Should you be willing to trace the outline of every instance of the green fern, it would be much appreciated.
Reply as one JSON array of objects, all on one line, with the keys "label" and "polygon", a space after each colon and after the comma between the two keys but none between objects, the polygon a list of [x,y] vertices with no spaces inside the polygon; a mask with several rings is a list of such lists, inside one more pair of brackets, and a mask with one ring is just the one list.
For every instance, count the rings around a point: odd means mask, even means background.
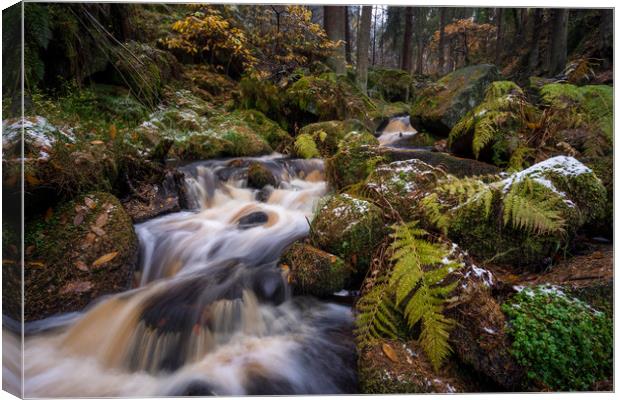
[{"label": "green fern", "polygon": [[442,234],[447,235],[449,225],[450,221],[447,213],[443,210],[441,205],[439,201],[437,193],[432,193],[424,198],[421,202],[421,208],[423,213],[428,220],[428,222],[441,232]]},{"label": "green fern", "polygon": [[399,311],[393,301],[393,294],[389,286],[389,275],[384,275],[376,279],[374,284],[359,300],[356,305],[357,313],[354,332],[359,347],[362,348],[375,344],[378,338],[383,337],[391,339],[397,339],[401,317]]},{"label": "green fern", "polygon": [[300,156],[306,159],[313,158],[317,158],[321,156],[314,141],[311,135],[307,134],[301,134],[297,136],[294,144],[295,152]]},{"label": "green fern", "polygon": [[458,268],[458,264],[442,262],[448,253],[447,249],[438,244],[432,243],[423,238],[428,234],[423,230],[417,227],[417,222],[394,226],[393,242],[391,247],[393,251],[391,259],[395,262],[394,269],[390,278],[390,286],[394,288],[396,295],[396,304],[404,309],[404,314],[410,328],[421,322],[420,343],[436,371],[451,351],[448,341],[449,333],[453,321],[443,315],[443,309],[449,293],[453,291],[457,282],[446,285],[440,285],[451,271]]},{"label": "green fern", "polygon": [[559,210],[559,203],[561,200],[554,196],[546,196],[544,192],[537,191],[538,184],[527,178],[523,181],[513,184],[503,202],[503,219],[504,225],[510,224],[513,228],[537,235],[564,232],[565,221]]}]

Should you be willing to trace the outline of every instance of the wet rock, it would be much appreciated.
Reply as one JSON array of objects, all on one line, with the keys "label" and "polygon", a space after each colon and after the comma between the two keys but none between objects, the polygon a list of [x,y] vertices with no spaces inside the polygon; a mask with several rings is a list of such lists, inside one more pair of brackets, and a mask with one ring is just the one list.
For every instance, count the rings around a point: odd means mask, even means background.
[{"label": "wet rock", "polygon": [[243,230],[266,224],[269,219],[269,215],[266,213],[261,211],[257,211],[241,217],[238,221],[237,224],[239,228]]},{"label": "wet rock", "polygon": [[[55,208],[49,213],[26,223],[25,243],[29,250],[26,256],[24,272],[25,320],[37,320],[57,313],[81,310],[93,300],[103,295],[128,289],[137,257],[138,244],[131,220],[117,199],[108,193],[93,192]],[[3,293],[3,300],[8,314],[13,318],[19,318],[21,297],[18,292]],[[3,268],[4,278],[20,273],[17,265],[12,268]]]},{"label": "wet rock", "polygon": [[332,157],[326,159],[325,168],[328,181],[333,188],[340,189],[364,180],[372,170],[373,165],[381,161],[379,151],[378,140],[371,133],[353,131],[348,133],[339,143],[337,153]]},{"label": "wet rock", "polygon": [[248,187],[256,189],[261,189],[266,186],[269,185],[273,187],[277,187],[278,185],[277,179],[268,167],[258,162],[253,162],[249,164],[247,172],[247,181]]},{"label": "wet rock", "polygon": [[359,274],[363,275],[369,265],[374,248],[383,240],[386,232],[381,210],[369,202],[355,198],[347,194],[332,196],[320,207],[311,224],[310,242],[315,246],[330,253],[340,257],[351,266]]},{"label": "wet rock", "polygon": [[161,180],[152,183],[147,180],[138,182],[136,188],[135,186],[130,189],[130,195],[122,201],[123,206],[135,224],[166,214],[179,211],[188,207],[184,179],[184,174],[178,171],[170,170],[166,170]]},{"label": "wet rock", "polygon": [[470,110],[480,103],[483,99],[486,88],[492,82],[499,79],[499,72],[495,66],[486,64],[465,67],[448,74],[434,84],[420,91],[416,97],[416,101],[412,109],[412,117],[415,126],[420,126],[435,134],[447,135],[455,124]]},{"label": "wet rock", "polygon": [[318,296],[325,296],[330,295],[344,288],[345,281],[351,272],[340,258],[304,243],[295,243],[288,248],[283,254],[281,260],[283,268],[288,270],[288,279],[296,294],[308,294]]},{"label": "wet rock", "polygon": [[441,152],[433,152],[425,150],[388,148],[382,148],[379,153],[388,160],[395,161],[399,161],[415,159],[422,161],[432,166],[443,170],[448,173],[458,177],[477,176],[481,175],[496,174],[501,170],[496,166],[475,160],[453,156],[449,154]]}]

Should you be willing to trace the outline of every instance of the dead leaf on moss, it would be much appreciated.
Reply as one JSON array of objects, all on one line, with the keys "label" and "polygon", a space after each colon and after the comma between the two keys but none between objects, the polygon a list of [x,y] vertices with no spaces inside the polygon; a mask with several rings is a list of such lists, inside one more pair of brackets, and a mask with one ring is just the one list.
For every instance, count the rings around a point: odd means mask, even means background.
[{"label": "dead leaf on moss", "polygon": [[105,236],[106,234],[106,232],[102,229],[94,225],[92,225],[91,228],[91,230],[99,236]]},{"label": "dead leaf on moss", "polygon": [[77,293],[81,293],[89,291],[92,289],[93,285],[90,281],[75,281],[67,283],[63,288],[60,289],[60,294]]},{"label": "dead leaf on moss", "polygon": [[92,267],[95,268],[101,267],[101,266],[114,259],[118,254],[118,252],[112,252],[104,255],[99,258],[93,262]]},{"label": "dead leaf on moss", "polygon": [[96,207],[96,202],[92,199],[89,197],[85,197],[84,200],[85,204],[91,209],[97,208]]},{"label": "dead leaf on moss", "polygon": [[74,225],[77,226],[81,225],[81,224],[84,220],[84,214],[80,213],[79,213],[75,215],[73,222]]},{"label": "dead leaf on moss", "polygon": [[394,350],[389,344],[383,342],[382,346],[382,350],[385,355],[393,362],[398,362],[398,358],[395,351]]},{"label": "dead leaf on moss", "polygon": [[88,266],[83,262],[84,261],[79,260],[75,262],[75,264],[76,268],[80,270],[85,272],[89,270]]},{"label": "dead leaf on moss", "polygon": [[95,222],[95,226],[99,227],[100,228],[106,225],[108,221],[108,214],[105,212],[98,216]]}]

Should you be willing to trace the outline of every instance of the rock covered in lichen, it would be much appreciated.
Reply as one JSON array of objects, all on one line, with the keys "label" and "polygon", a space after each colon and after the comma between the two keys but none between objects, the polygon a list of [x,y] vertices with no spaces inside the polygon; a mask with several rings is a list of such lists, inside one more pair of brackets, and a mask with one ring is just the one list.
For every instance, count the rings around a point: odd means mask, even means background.
[{"label": "rock covered in lichen", "polygon": [[352,271],[345,264],[341,258],[304,243],[295,243],[288,248],[283,254],[281,260],[288,273],[288,280],[296,294],[306,294],[318,296],[325,296],[330,295],[343,289],[346,281]]},{"label": "rock covered in lichen", "polygon": [[403,219],[409,219],[415,212],[413,198],[417,193],[433,188],[438,179],[445,177],[445,173],[441,170],[416,159],[398,161],[387,164],[380,164],[370,174],[360,189],[367,196],[387,210],[395,210]]},{"label": "rock covered in lichen", "polygon": [[363,274],[368,267],[374,249],[383,239],[386,232],[381,210],[370,202],[358,199],[347,194],[331,196],[325,203],[320,206],[312,222],[310,240],[317,247],[340,257],[353,267],[355,271]]},{"label": "rock covered in lichen", "polygon": [[483,100],[486,88],[492,82],[499,79],[499,73],[495,65],[481,64],[458,69],[442,78],[435,84],[423,89],[416,97],[416,101],[412,109],[412,116],[416,123],[434,133],[447,135],[454,126],[466,113],[477,105]]},{"label": "rock covered in lichen", "polygon": [[[51,210],[46,215],[26,223],[25,236],[24,297],[25,301],[24,318],[28,320],[40,319],[60,312],[79,311],[101,295],[123,291],[130,287],[137,256],[138,244],[131,220],[118,200],[111,193],[93,192]],[[17,293],[8,293],[3,297],[8,314],[14,318],[19,318],[21,296]],[[20,271],[18,265],[9,267],[3,265],[3,277],[10,280],[19,279]]]},{"label": "rock covered in lichen", "polygon": [[339,143],[338,150],[334,156],[326,159],[326,172],[328,180],[331,186],[338,189],[343,188],[364,180],[374,168],[376,164],[382,161],[379,152],[378,140],[372,135],[366,132],[351,131]]}]

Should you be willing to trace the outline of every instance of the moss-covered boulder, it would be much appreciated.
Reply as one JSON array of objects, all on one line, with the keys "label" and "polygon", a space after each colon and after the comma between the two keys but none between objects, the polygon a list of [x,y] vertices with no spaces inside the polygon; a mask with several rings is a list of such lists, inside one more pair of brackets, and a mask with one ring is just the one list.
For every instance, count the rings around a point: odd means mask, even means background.
[{"label": "moss-covered boulder", "polygon": [[288,119],[307,123],[319,121],[342,120],[354,118],[366,122],[370,121],[371,114],[374,109],[374,104],[365,94],[361,93],[357,87],[344,76],[329,73],[318,76],[303,76],[287,88],[285,95],[287,105],[291,111]]},{"label": "moss-covered boulder", "polygon": [[377,163],[382,161],[379,151],[378,141],[372,134],[365,132],[351,131],[339,143],[338,150],[334,156],[326,159],[326,173],[329,184],[336,189],[340,189],[364,180],[372,171]]},{"label": "moss-covered boulder", "polygon": [[593,390],[594,385],[599,381],[613,379],[613,321],[609,316],[593,308],[586,303],[568,295],[558,288],[551,286],[539,286],[532,288],[525,288],[510,298],[502,307],[509,319],[509,330],[513,340],[511,350],[517,360],[527,371],[527,378],[537,386],[553,391]]},{"label": "moss-covered boulder", "polygon": [[610,145],[613,141],[613,87],[606,85],[595,85],[577,86],[569,84],[554,83],[545,85],[540,89],[540,93],[542,102],[556,109],[563,110],[567,113],[562,114],[561,118],[574,122],[575,125],[585,127],[593,133],[599,132],[610,141]]},{"label": "moss-covered boulder", "polygon": [[295,150],[296,154],[304,158],[320,157],[329,157],[334,155],[338,149],[338,144],[348,132],[355,131],[363,131],[367,128],[358,120],[351,119],[340,121],[339,120],[319,122],[306,125],[300,130],[297,138],[302,137],[301,141],[307,141],[308,138],[312,140],[317,152],[311,152],[314,155],[311,157],[306,156],[310,151],[302,151],[309,146],[301,142],[298,144],[296,139]]},{"label": "moss-covered boulder", "polygon": [[248,187],[257,189],[261,189],[266,186],[270,185],[277,188],[278,183],[276,178],[272,172],[264,165],[258,162],[253,162],[249,164],[247,171],[247,183]]},{"label": "moss-covered boulder", "polygon": [[288,270],[288,280],[296,294],[306,294],[318,296],[328,296],[343,289],[346,281],[352,271],[344,262],[341,258],[304,243],[295,243],[288,248],[283,254],[281,260],[284,268]]},{"label": "moss-covered boulder", "polygon": [[410,100],[412,96],[412,90],[413,78],[406,71],[398,69],[392,69],[374,68],[369,70],[368,75],[368,92],[370,96],[382,99],[389,102],[405,102]]},{"label": "moss-covered boulder", "polygon": [[450,131],[463,116],[482,101],[487,87],[490,83],[499,79],[499,72],[495,66],[486,64],[465,67],[446,75],[434,84],[422,89],[417,96],[411,113],[416,125],[423,127],[432,133],[444,135],[448,135]]},{"label": "moss-covered boulder", "polygon": [[263,139],[268,143],[270,147],[276,151],[281,151],[287,148],[292,143],[292,137],[275,122],[267,117],[260,111],[249,109],[251,110],[242,110],[236,111],[231,114],[231,117],[238,117],[249,126]]},{"label": "moss-covered boulder", "polygon": [[438,179],[445,177],[445,173],[441,170],[416,159],[413,159],[378,165],[370,174],[362,186],[355,190],[360,191],[387,212],[397,213],[402,218],[406,220],[413,216],[415,204],[412,200],[420,191],[426,191],[435,186]]},{"label": "moss-covered boulder", "polygon": [[528,147],[527,140],[530,133],[530,126],[540,120],[540,111],[528,102],[522,89],[512,81],[495,81],[488,86],[484,100],[460,119],[450,132],[448,141],[451,151],[457,155],[486,161],[502,167],[508,167],[514,170],[520,170],[530,154],[534,151]]},{"label": "moss-covered boulder", "polygon": [[331,196],[320,206],[312,222],[310,240],[312,244],[321,249],[340,257],[353,267],[356,272],[363,274],[369,266],[373,250],[383,239],[386,232],[381,210],[369,202],[355,198],[347,194]]},{"label": "moss-covered boulder", "polygon": [[422,201],[423,211],[431,222],[446,232],[454,242],[459,243],[480,259],[515,265],[529,265],[536,266],[549,265],[556,254],[569,249],[571,240],[583,225],[599,217],[604,211],[606,192],[601,182],[591,170],[573,158],[559,155],[503,179],[488,177],[484,180],[473,178],[458,180],[451,178],[439,183]]},{"label": "moss-covered boulder", "polygon": [[[36,320],[61,312],[78,311],[100,296],[125,290],[131,286],[133,272],[137,259],[138,243],[131,220],[116,197],[107,193],[92,192],[47,212],[44,216],[38,217],[25,224],[25,261],[24,272],[25,320]],[[3,294],[4,307],[12,318],[19,318],[21,297],[17,291]],[[13,268],[3,268],[4,277],[10,277],[21,272],[16,264]]]},{"label": "moss-covered boulder", "polygon": [[21,191],[21,146],[22,128],[24,135],[24,155],[23,164],[25,205],[29,213],[35,213],[45,209],[61,198],[69,198],[81,192],[92,190],[111,190],[118,175],[117,159],[112,144],[100,140],[86,141],[78,141],[71,135],[64,133],[40,116],[34,116],[23,119],[7,120],[3,122],[3,186],[7,194],[19,195]]}]

